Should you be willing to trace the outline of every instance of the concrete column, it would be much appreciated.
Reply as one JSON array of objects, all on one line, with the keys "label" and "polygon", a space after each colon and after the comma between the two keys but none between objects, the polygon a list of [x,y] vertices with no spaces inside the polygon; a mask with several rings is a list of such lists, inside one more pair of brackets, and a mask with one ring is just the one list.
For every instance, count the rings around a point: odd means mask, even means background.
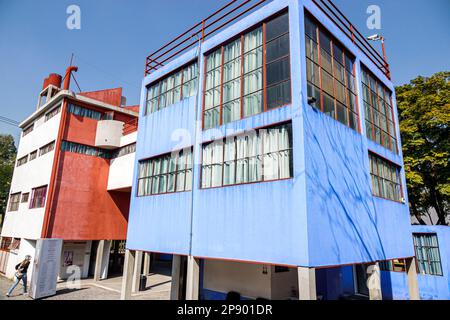
[{"label": "concrete column", "polygon": [[111,240],[105,240],[104,247],[103,257],[102,257],[101,276],[100,278],[101,280],[109,278],[108,277],[109,264],[111,245]]},{"label": "concrete column", "polygon": [[199,259],[196,258],[192,256],[188,256],[187,266],[186,293],[186,300],[198,300],[199,296]]},{"label": "concrete column", "polygon": [[367,267],[367,271],[368,277],[367,282],[367,286],[369,290],[369,296],[370,300],[382,300],[381,279],[380,274],[380,270],[378,262],[373,264],[372,264]]},{"label": "concrete column", "polygon": [[140,275],[142,274],[142,270],[143,252],[141,251],[136,251],[135,260],[134,271],[133,276],[132,291],[133,293],[137,293],[139,291],[139,287]]},{"label": "concrete column", "polygon": [[150,272],[151,260],[151,254],[149,252],[145,252],[144,255],[144,260],[143,275],[148,276],[149,276]]},{"label": "concrete column", "polygon": [[315,268],[298,267],[298,280],[299,296],[299,300],[316,300],[317,298],[316,289]]},{"label": "concrete column", "polygon": [[102,276],[102,269],[104,253],[105,244],[105,240],[100,240],[98,245],[96,255],[96,259],[94,275],[94,281],[100,281]]},{"label": "concrete column", "polygon": [[172,270],[171,289],[170,300],[179,300],[180,281],[181,269],[181,257],[178,255],[173,255],[172,266]]},{"label": "concrete column", "polygon": [[413,256],[413,258],[410,258],[406,259],[406,269],[408,281],[409,292],[410,300],[420,300],[419,287],[417,277],[417,271],[416,260]]},{"label": "concrete column", "polygon": [[125,257],[124,266],[124,270],[122,282],[121,293],[120,299],[122,300],[126,300],[130,299],[132,291],[133,274],[135,263],[135,253],[134,251],[126,250]]}]

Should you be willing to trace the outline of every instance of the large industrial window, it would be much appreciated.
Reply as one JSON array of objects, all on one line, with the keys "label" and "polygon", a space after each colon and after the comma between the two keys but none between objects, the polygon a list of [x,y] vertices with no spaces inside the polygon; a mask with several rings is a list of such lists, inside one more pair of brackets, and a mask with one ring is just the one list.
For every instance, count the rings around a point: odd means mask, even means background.
[{"label": "large industrial window", "polygon": [[193,96],[197,93],[198,85],[198,68],[197,61],[181,69],[173,74],[162,79],[150,85],[147,90],[146,107],[145,114],[149,114],[155,112],[168,106],[176,103],[186,98]]},{"label": "large industrial window", "polygon": [[357,104],[355,81],[354,58],[344,47],[310,16],[306,14],[305,19],[306,63],[308,100],[311,105],[340,122],[355,130],[359,130],[359,114]]},{"label": "large industrial window", "polygon": [[53,150],[54,150],[55,143],[54,141],[44,146],[39,149],[39,156],[45,155],[46,154],[52,151]]},{"label": "large industrial window", "polygon": [[283,125],[251,131],[241,135],[228,137],[224,139],[217,140],[203,145],[202,150],[202,160],[201,183],[201,188],[208,188],[264,181],[269,181],[285,179],[292,177],[292,142],[291,123]]},{"label": "large industrial window", "polygon": [[369,155],[371,173],[372,187],[372,191],[375,196],[396,201],[401,201],[402,196],[403,198],[402,192],[400,176],[400,168],[388,161],[371,153]]},{"label": "large industrial window", "polygon": [[192,148],[188,148],[177,152],[142,161],[139,163],[138,196],[145,196],[177,192],[190,191],[192,188]]},{"label": "large industrial window", "polygon": [[10,199],[9,204],[8,211],[12,212],[13,211],[17,211],[19,207],[21,192],[13,194],[10,195]]},{"label": "large industrial window", "polygon": [[292,103],[291,102],[290,66],[289,25],[288,12],[271,19],[255,29],[240,36],[231,42],[221,46],[206,56],[204,99],[203,124],[204,129],[208,129]]},{"label": "large industrial window", "polygon": [[365,111],[366,134],[368,138],[374,141],[388,149],[396,153],[398,152],[393,113],[391,93],[369,70],[362,65],[362,81],[363,99]]},{"label": "large industrial window", "polygon": [[413,234],[413,238],[418,266],[420,274],[425,274],[441,276],[443,275],[442,270],[438,239],[436,234]]},{"label": "large industrial window", "polygon": [[62,141],[61,147],[61,151],[63,151],[81,154],[98,157],[106,159],[110,159],[111,155],[109,151],[94,147],[81,144],[67,141]]},{"label": "large industrial window", "polygon": [[77,116],[85,117],[90,118],[96,120],[101,120],[103,116],[104,115],[100,112],[82,107],[76,105],[70,104],[68,106],[68,112]]},{"label": "large industrial window", "polygon": [[111,155],[111,159],[113,159],[127,155],[135,152],[136,150],[136,143],[133,143],[122,147],[116,151],[112,152]]},{"label": "large industrial window", "polygon": [[44,186],[40,187],[32,189],[32,192],[30,204],[29,208],[31,209],[36,208],[40,208],[44,207],[46,198],[47,186]]}]

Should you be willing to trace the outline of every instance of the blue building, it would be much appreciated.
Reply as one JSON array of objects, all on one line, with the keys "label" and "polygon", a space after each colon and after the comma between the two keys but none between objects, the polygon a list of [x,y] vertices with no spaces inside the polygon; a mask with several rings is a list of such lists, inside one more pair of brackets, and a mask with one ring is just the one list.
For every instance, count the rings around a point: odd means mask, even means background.
[{"label": "blue building", "polygon": [[[450,255],[450,228],[447,226],[430,226],[414,225],[412,228],[412,233],[418,267],[418,282],[420,295],[420,299],[427,300],[450,300],[450,263],[449,259]],[[405,300],[409,298],[407,282],[407,278],[405,272],[405,261],[399,260],[395,260],[387,263],[382,263],[381,268],[381,281],[383,297],[385,299]]]},{"label": "blue building", "polygon": [[[249,8],[248,13],[214,29],[214,18],[207,19],[175,40],[182,43],[171,51],[172,42],[147,59],[147,75],[143,78],[136,156],[128,229],[126,271],[135,259],[134,251],[172,254],[173,298],[200,299],[224,299],[229,292],[238,292],[243,299],[339,299],[356,295],[380,299],[387,281],[383,274],[394,274],[378,268],[401,260],[405,263],[402,298],[418,298],[418,284],[428,280],[417,278],[414,246],[412,238],[394,87],[390,80],[388,66],[330,1],[298,0],[274,0]],[[230,6],[215,14],[231,11]]]}]

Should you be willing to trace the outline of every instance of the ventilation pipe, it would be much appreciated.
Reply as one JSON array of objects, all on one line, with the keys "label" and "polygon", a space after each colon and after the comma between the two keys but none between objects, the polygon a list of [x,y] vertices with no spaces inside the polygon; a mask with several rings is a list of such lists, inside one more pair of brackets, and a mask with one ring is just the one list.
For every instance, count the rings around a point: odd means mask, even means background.
[{"label": "ventilation pipe", "polygon": [[64,81],[64,85],[63,89],[65,90],[69,90],[70,84],[70,80],[72,72],[76,72],[78,71],[78,67],[74,66],[69,66],[66,71]]}]

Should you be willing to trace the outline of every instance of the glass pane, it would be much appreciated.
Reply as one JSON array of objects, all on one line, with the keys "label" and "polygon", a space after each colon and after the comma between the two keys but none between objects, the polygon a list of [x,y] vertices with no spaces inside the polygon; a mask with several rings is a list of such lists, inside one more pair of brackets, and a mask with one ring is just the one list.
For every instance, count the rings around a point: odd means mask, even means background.
[{"label": "glass pane", "polygon": [[286,80],[290,78],[290,64],[289,57],[285,58],[277,61],[267,65],[267,70],[266,68],[267,76],[266,85],[269,86],[272,84],[278,83],[284,80]]},{"label": "glass pane", "polygon": [[316,30],[317,32],[317,26],[310,18],[306,16],[305,19],[305,31],[309,38],[317,42],[317,35]]},{"label": "glass pane", "polygon": [[267,88],[267,110],[268,110],[286,105],[290,104],[291,102],[291,92],[290,81],[287,81],[274,86]]},{"label": "glass pane", "polygon": [[285,33],[289,32],[289,18],[287,13],[283,14],[283,15],[273,19],[266,24],[266,41],[268,42],[273,39]]},{"label": "glass pane", "polygon": [[244,35],[244,52],[248,52],[260,46],[262,46],[262,40],[263,38],[262,33],[262,29],[261,27],[259,28],[254,30]]},{"label": "glass pane", "polygon": [[244,97],[244,102],[243,111],[244,117],[245,117],[263,112],[263,106],[262,91],[256,93],[248,95]]},{"label": "glass pane", "polygon": [[258,70],[252,72],[244,76],[244,95],[255,92],[256,91],[262,90],[263,78],[262,69],[258,69]]},{"label": "glass pane", "polygon": [[268,63],[284,56],[289,55],[289,34],[286,34],[266,44],[266,59],[267,63]]}]

